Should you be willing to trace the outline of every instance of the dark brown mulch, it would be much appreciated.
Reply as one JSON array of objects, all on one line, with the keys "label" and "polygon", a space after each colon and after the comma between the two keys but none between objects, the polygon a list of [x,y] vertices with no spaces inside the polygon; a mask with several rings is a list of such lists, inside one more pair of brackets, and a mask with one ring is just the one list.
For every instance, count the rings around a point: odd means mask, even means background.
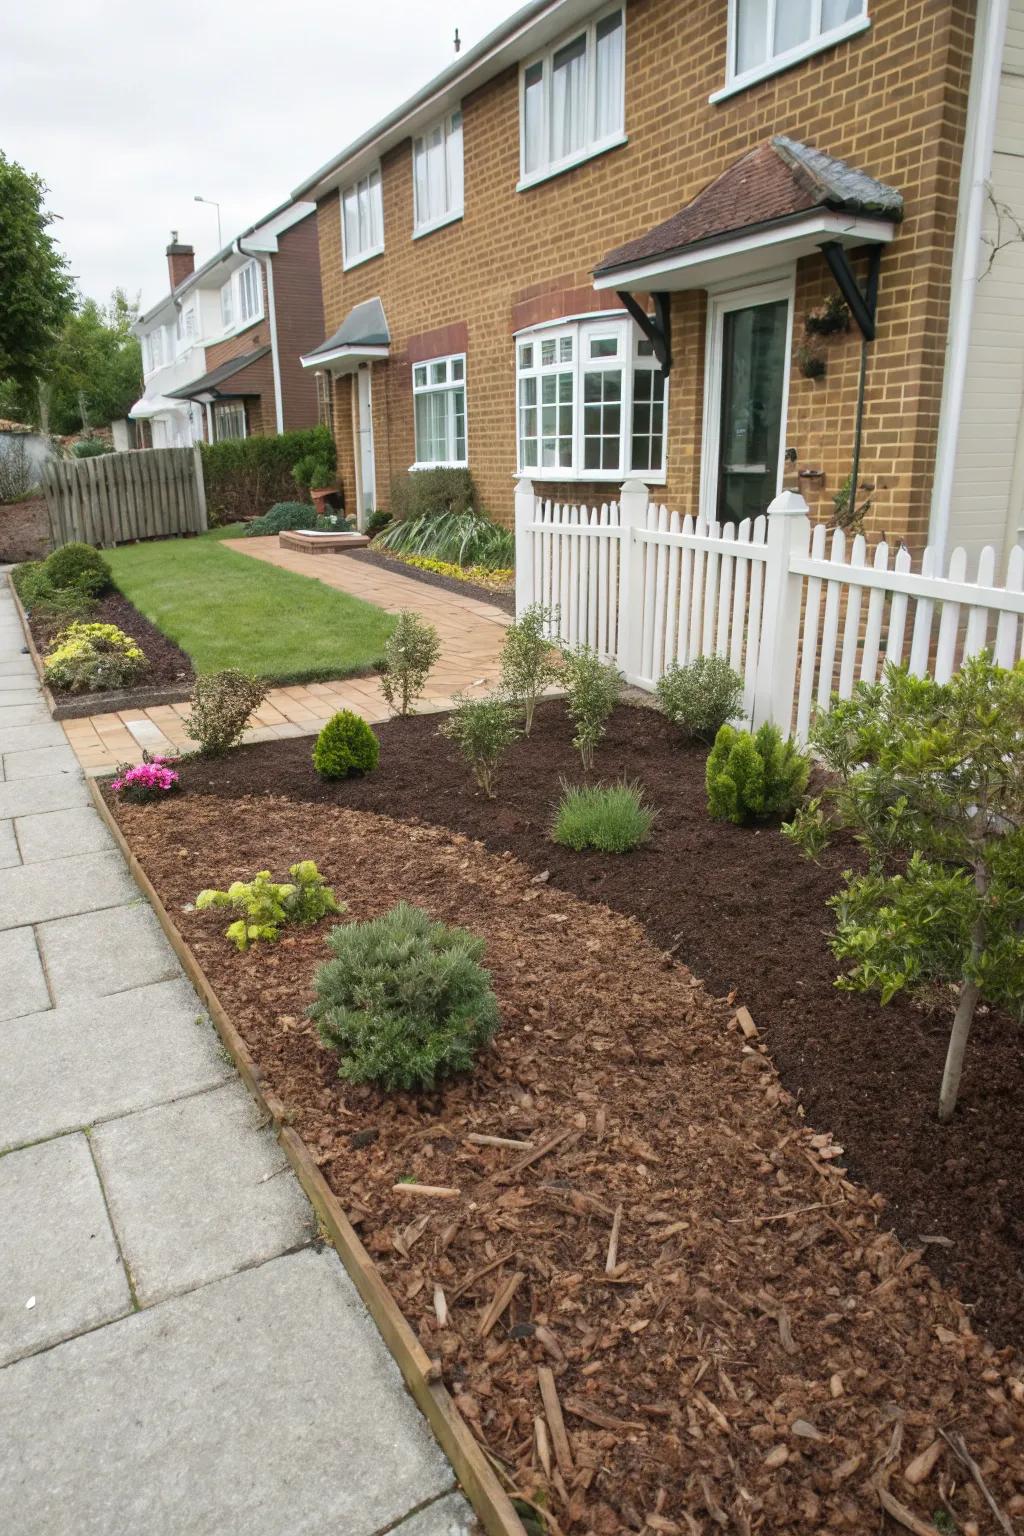
[{"label": "dark brown mulch", "polygon": [[45,498],[33,498],[15,503],[0,505],[0,564],[15,563],[43,558],[50,552],[50,536]]},{"label": "dark brown mulch", "polygon": [[825,904],[859,854],[850,844],[834,847],[818,866],[808,863],[774,830],[737,828],[707,818],[704,789],[704,752],[679,746],[671,729],[654,710],[617,709],[597,757],[600,776],[640,778],[659,813],[651,846],[624,857],[575,854],[550,843],[547,834],[561,776],[580,777],[563,708],[557,703],[542,706],[530,741],[516,744],[500,774],[498,800],[491,805],[477,797],[453,748],[437,734],[437,716],[377,726],[382,744],[380,768],[365,780],[328,785],[312,769],[309,740],[298,739],[243,747],[215,768],[199,763],[184,766],[185,787],[228,797],[264,792],[302,801],[329,802],[452,827],[500,852],[506,849],[557,887],[639,918],[655,943],[671,951],[719,993],[735,991],[763,1030],[786,1087],[804,1104],[809,1123],[835,1134],[856,1177],[885,1195],[896,1231],[909,1243],[926,1236],[928,1259],[944,1280],[957,1284],[980,1323],[998,1340],[1024,1337],[1024,1031],[1007,1017],[980,1013],[973,1030],[956,1119],[941,1129],[934,1114],[951,1016],[898,999],[883,1010],[873,997],[837,992],[835,963],[827,943],[833,917]]},{"label": "dark brown mulch", "polygon": [[449,577],[414,566],[374,549],[362,549],[344,554],[344,558],[362,561],[445,590],[471,596],[494,606],[510,614],[515,615],[515,590],[502,591]]},{"label": "dark brown mulch", "polygon": [[[188,698],[195,675],[190,658],[140,613],[128,599],[116,591],[98,600],[96,608],[88,615],[87,622],[111,623],[138,641],[147,659],[147,669],[134,688],[117,692],[116,696],[106,693],[76,694],[56,689],[52,690],[58,704],[82,704],[82,713],[96,714],[113,707],[120,709],[142,704],[157,691],[163,698]],[[69,622],[66,618],[52,621],[44,621],[30,615],[29,622],[37,649],[42,653],[52,640]]]},{"label": "dark brown mulch", "polygon": [[[961,1531],[996,1529],[980,1493],[938,1440],[935,1466],[921,1483],[903,1476],[942,1428],[962,1433],[994,1496],[1012,1515],[1024,1507],[1024,1394],[1010,1350],[993,1352],[922,1263],[877,1227],[879,1201],[844,1178],[829,1140],[806,1129],[765,1055],[738,1033],[732,1013],[651,945],[635,922],[538,882],[524,866],[458,836],[332,805],[244,797],[231,804],[195,793],[164,805],[120,808],[125,831],[294,1124],[341,1198],[475,1432],[506,1467],[511,1485],[544,1502],[567,1532],[614,1536],[625,1531],[772,1533],[777,1536],[894,1530],[880,1515],[883,1494],[923,1522],[948,1498]],[[304,1014],[328,923],[238,956],[223,936],[224,912],[186,910],[197,890],[313,854],[356,920],[378,915],[404,897],[444,920],[471,926],[484,940],[503,1025],[474,1072],[430,1095],[392,1095],[344,1083]],[[559,1422],[540,1394],[546,1370],[565,1418],[566,1444],[536,1430],[537,1418]],[[402,1187],[405,1180],[449,1189],[451,1199],[421,1197]],[[523,1149],[472,1144],[473,1133],[527,1141]]]}]

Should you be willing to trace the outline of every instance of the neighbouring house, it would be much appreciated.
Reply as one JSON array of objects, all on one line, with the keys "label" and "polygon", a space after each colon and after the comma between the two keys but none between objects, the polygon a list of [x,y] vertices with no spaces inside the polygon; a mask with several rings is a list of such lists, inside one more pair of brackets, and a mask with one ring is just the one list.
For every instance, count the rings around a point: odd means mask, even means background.
[{"label": "neighbouring house", "polygon": [[170,292],[134,325],[142,347],[145,392],[129,412],[134,421],[147,423],[150,446],[177,446],[306,428],[318,422],[317,382],[300,364],[300,355],[323,336],[316,211],[312,202],[289,202],[243,232],[197,270],[192,246],[179,242],[175,231],[167,250]]},{"label": "neighbouring house", "polygon": [[433,465],[468,466],[485,508],[509,521],[517,476],[558,500],[608,501],[627,477],[642,478],[668,506],[733,521],[764,508],[783,486],[800,490],[819,519],[849,512],[849,480],[856,460],[855,506],[869,532],[909,541],[1013,543],[1020,535],[1024,445],[1024,171],[1024,0],[612,0],[533,0],[303,183],[292,196],[316,202],[325,318],[323,338],[303,354],[333,426],[347,505],[387,508],[394,479]]}]

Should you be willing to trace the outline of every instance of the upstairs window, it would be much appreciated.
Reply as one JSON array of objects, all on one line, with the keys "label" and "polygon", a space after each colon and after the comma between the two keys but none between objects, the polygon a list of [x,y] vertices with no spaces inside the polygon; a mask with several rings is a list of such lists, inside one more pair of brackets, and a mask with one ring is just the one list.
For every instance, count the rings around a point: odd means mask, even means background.
[{"label": "upstairs window", "polygon": [[624,10],[621,6],[609,11],[524,66],[520,74],[521,188],[621,142],[624,134]]},{"label": "upstairs window", "polygon": [[655,481],[665,479],[664,439],[667,385],[649,342],[629,319],[605,316],[524,333],[517,336],[518,468],[521,474],[556,480],[619,480],[635,472]]},{"label": "upstairs window", "polygon": [[867,0],[729,0],[729,52],[726,94],[765,77],[867,27]]},{"label": "upstairs window", "polygon": [[346,269],[384,251],[384,242],[381,177],[379,166],[345,189],[342,198],[343,264]]},{"label": "upstairs window", "polygon": [[178,310],[176,320],[176,337],[179,352],[185,350],[194,340],[196,333],[196,314],[193,304],[188,304]]},{"label": "upstairs window", "polygon": [[457,110],[413,141],[414,196],[414,234],[421,234],[461,216],[463,212],[463,136],[461,111]]},{"label": "upstairs window", "polygon": [[250,261],[237,273],[238,303],[238,324],[250,324],[261,318],[263,313],[261,272],[258,262]]},{"label": "upstairs window", "polygon": [[456,355],[413,364],[413,377],[416,461],[414,468],[442,465],[463,468],[467,463],[466,404],[465,380],[466,374],[466,355]]},{"label": "upstairs window", "polygon": [[234,317],[233,290],[233,283],[231,279],[220,289],[220,307],[222,324],[225,329],[232,327]]}]

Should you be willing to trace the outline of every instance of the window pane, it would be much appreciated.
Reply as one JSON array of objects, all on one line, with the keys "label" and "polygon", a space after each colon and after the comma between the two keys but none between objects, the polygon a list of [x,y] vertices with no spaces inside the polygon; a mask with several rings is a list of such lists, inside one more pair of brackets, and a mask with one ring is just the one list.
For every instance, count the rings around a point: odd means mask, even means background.
[{"label": "window pane", "polygon": [[571,362],[573,355],[573,336],[564,336],[559,339],[559,362]]},{"label": "window pane", "polygon": [[633,384],[633,416],[631,430],[631,467],[633,471],[660,470],[662,466],[664,419],[664,401],[665,381],[660,371],[647,368],[635,370]]},{"label": "window pane", "polygon": [[524,73],[524,169],[527,173],[539,169],[545,161],[543,138],[543,64],[538,62],[528,67]]},{"label": "window pane", "polygon": [[457,111],[452,115],[447,140],[446,180],[447,212],[453,212],[463,207],[463,137],[461,112]]},{"label": "window pane", "polygon": [[541,366],[545,366],[554,363],[555,359],[555,348],[556,344],[554,339],[549,339],[541,341]]},{"label": "window pane", "polygon": [[373,246],[383,245],[382,202],[381,184],[379,172],[374,171],[369,178],[370,196],[370,212],[371,216],[370,239]]},{"label": "window pane", "polygon": [[444,135],[442,126],[438,125],[430,134],[428,142],[428,181],[429,219],[433,220],[442,217],[445,211],[445,170]]},{"label": "window pane", "polygon": [[774,53],[782,53],[809,40],[811,34],[812,12],[812,0],[776,0],[774,49]]},{"label": "window pane", "polygon": [[445,360],[430,363],[430,380],[432,384],[445,384],[447,376],[447,364]]},{"label": "window pane", "polygon": [[[768,56],[767,21],[767,10],[768,0],[736,0],[736,73],[741,74],[765,62]],[[786,4],[788,0],[780,0],[780,7]]]},{"label": "window pane", "polygon": [[453,380],[461,380],[464,376],[464,360],[461,358],[455,358],[451,360],[451,376]]},{"label": "window pane", "polygon": [[599,140],[623,129],[623,32],[621,11],[599,21],[596,31],[596,135]]},{"label": "window pane", "polygon": [[414,369],[414,386],[419,389],[427,384],[427,371],[425,365],[417,365]]},{"label": "window pane", "polygon": [[358,195],[355,188],[351,188],[344,194],[344,232],[346,257],[350,259],[359,253],[358,210]]},{"label": "window pane", "polygon": [[591,338],[589,346],[590,357],[594,359],[604,357],[613,357],[617,355],[618,349],[618,341],[616,337],[603,337],[601,338]]},{"label": "window pane", "polygon": [[519,353],[520,368],[525,369],[533,368],[533,354],[534,350],[532,344],[524,344],[520,346]]},{"label": "window pane", "polygon": [[415,202],[415,220],[418,225],[429,221],[429,206],[427,182],[427,162],[426,147],[423,140],[415,140],[413,157]]},{"label": "window pane", "polygon": [[585,33],[555,53],[552,62],[552,96],[551,159],[556,162],[580,150],[586,142],[586,35]]},{"label": "window pane", "polygon": [[618,369],[586,372],[583,379],[584,399],[589,403],[586,408],[584,422],[584,468],[614,470],[619,468],[621,441],[621,373]]},{"label": "window pane", "polygon": [[823,31],[831,30],[847,21],[852,20],[862,15],[864,10],[864,0],[822,0],[822,18],[821,23]]},{"label": "window pane", "polygon": [[460,462],[466,460],[465,392],[463,388],[451,393],[452,408],[454,412],[455,458]]}]

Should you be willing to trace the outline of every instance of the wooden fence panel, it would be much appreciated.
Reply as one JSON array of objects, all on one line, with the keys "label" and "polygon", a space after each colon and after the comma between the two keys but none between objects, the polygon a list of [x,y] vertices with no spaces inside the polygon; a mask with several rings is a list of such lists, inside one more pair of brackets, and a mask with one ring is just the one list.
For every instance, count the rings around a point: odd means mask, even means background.
[{"label": "wooden fence panel", "polygon": [[108,547],[134,540],[203,532],[207,527],[206,501],[199,448],[161,448],[103,455],[88,459],[49,460],[43,469],[43,484],[54,548],[73,541]]}]

